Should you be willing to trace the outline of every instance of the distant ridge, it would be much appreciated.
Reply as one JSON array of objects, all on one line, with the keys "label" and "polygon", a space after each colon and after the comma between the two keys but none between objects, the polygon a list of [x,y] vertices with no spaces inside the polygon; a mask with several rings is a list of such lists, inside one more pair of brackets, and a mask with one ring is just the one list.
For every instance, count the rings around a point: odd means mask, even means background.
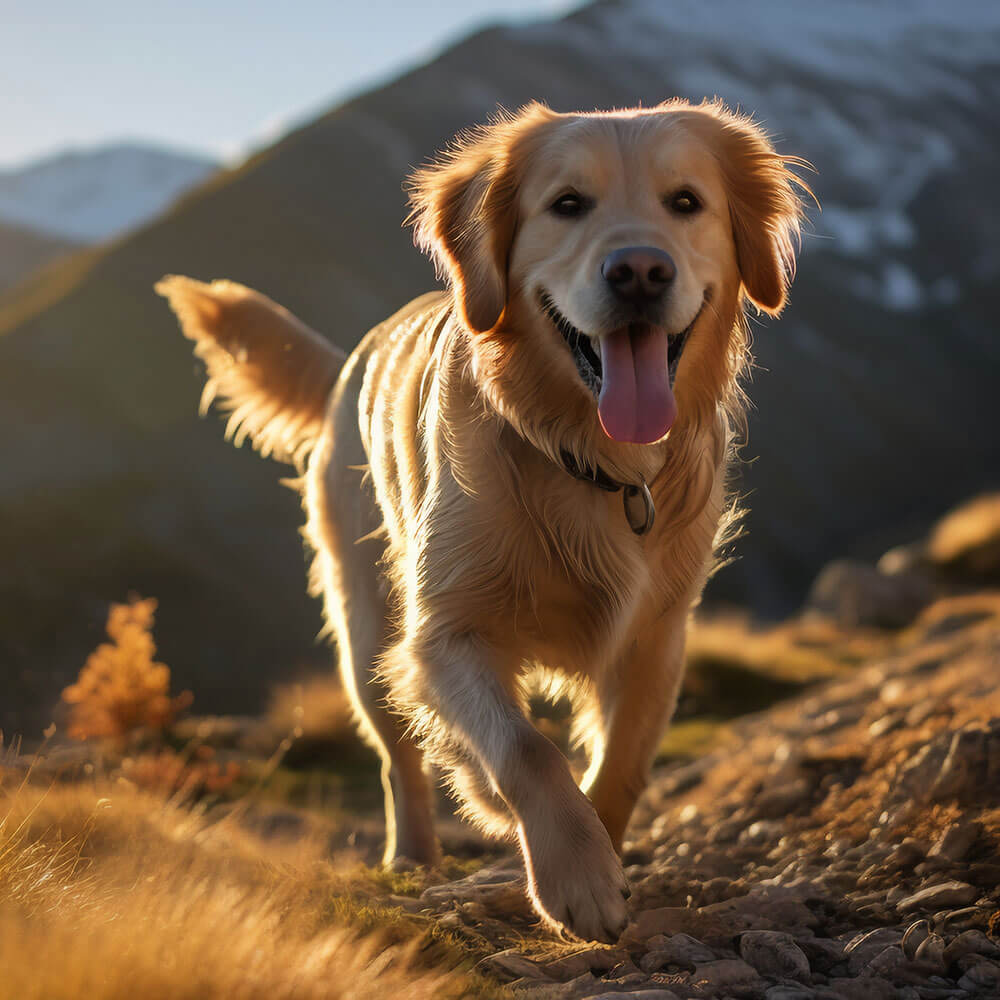
[{"label": "distant ridge", "polygon": [[210,175],[218,166],[211,159],[147,144],[117,143],[79,151],[73,150],[47,157],[20,168],[0,170],[0,220],[47,235],[83,243],[100,242],[147,222],[168,207],[178,196]]}]

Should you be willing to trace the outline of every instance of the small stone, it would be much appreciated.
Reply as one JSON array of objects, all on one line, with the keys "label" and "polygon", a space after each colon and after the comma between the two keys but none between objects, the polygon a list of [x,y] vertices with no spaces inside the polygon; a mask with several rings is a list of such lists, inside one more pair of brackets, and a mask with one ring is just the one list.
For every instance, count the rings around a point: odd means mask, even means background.
[{"label": "small stone", "polygon": [[654,988],[635,991],[615,992],[607,992],[594,996],[588,997],[588,1000],[620,1000],[624,994],[631,1000],[679,1000],[677,994],[667,989]]},{"label": "small stone", "polygon": [[916,921],[909,926],[904,934],[902,941],[902,946],[905,954],[911,959],[915,958],[917,950],[921,943],[930,935],[931,931],[929,922],[924,919]]},{"label": "small stone", "polygon": [[988,908],[974,906],[951,910],[942,910],[932,916],[931,920],[934,930],[947,938],[962,931],[972,928],[986,929],[990,912]]},{"label": "small stone", "polygon": [[960,988],[971,991],[980,990],[991,990],[996,991],[1000,984],[1000,965],[988,959],[984,959],[968,969],[957,983]]},{"label": "small stone", "polygon": [[936,968],[943,972],[947,967],[944,957],[945,949],[945,941],[940,935],[932,933],[925,938],[916,949],[915,956],[916,961],[923,963]]},{"label": "small stone", "polygon": [[892,868],[911,868],[923,860],[926,855],[926,845],[912,838],[907,838],[884,859],[886,866]]},{"label": "small stone", "polygon": [[660,937],[658,947],[640,959],[640,967],[647,973],[658,971],[670,965],[674,965],[691,970],[695,969],[698,965],[714,961],[717,956],[700,941],[687,934],[681,933],[668,937]]},{"label": "small stone", "polygon": [[796,943],[806,956],[812,969],[816,972],[822,974],[829,974],[838,963],[846,965],[843,961],[845,953],[844,943],[833,939],[802,936],[796,937]]},{"label": "small stone", "polygon": [[991,958],[1000,958],[1000,948],[985,935],[981,930],[971,929],[963,932],[953,939],[944,950],[944,960],[949,966],[969,954],[976,954]]},{"label": "small stone", "polygon": [[948,881],[922,889],[900,901],[896,906],[897,912],[903,914],[919,910],[937,910],[942,908],[969,905],[981,894],[979,889],[966,883],[955,881]]},{"label": "small stone", "polygon": [[731,994],[736,996],[763,995],[764,985],[756,970],[743,960],[737,959],[725,959],[699,965],[691,977],[691,984],[704,990],[713,990],[722,995]]},{"label": "small stone", "polygon": [[762,976],[780,979],[808,980],[810,973],[810,965],[807,957],[789,934],[779,932],[763,930],[745,932],[740,939],[740,953],[743,959],[757,970]]},{"label": "small stone", "polygon": [[630,961],[628,952],[621,948],[590,947],[544,964],[544,973],[562,981],[573,979],[587,972],[598,974],[606,973]]},{"label": "small stone", "polygon": [[967,854],[980,835],[982,829],[980,823],[973,821],[959,821],[950,825],[943,833],[928,853],[928,858],[941,857],[953,862],[961,861]]},{"label": "small stone", "polygon": [[828,996],[835,997],[839,1000],[896,1000],[897,992],[892,983],[882,977],[865,977],[863,978],[831,978],[828,985],[830,993],[821,994],[824,998]]},{"label": "small stone", "polygon": [[895,945],[883,949],[870,960],[865,967],[863,974],[867,976],[884,976],[888,978],[895,978],[895,974],[901,965],[906,963],[907,959],[901,947]]},{"label": "small stone", "polygon": [[854,975],[859,975],[873,958],[885,949],[900,944],[903,935],[898,931],[891,928],[877,928],[877,929],[857,935],[849,941],[845,948],[845,952],[848,958],[850,972]]},{"label": "small stone", "polygon": [[509,949],[490,956],[483,960],[482,964],[495,974],[506,980],[525,977],[534,979],[541,978],[546,978],[546,973],[537,965],[523,956],[515,949]]},{"label": "small stone", "polygon": [[768,989],[765,994],[765,1000],[815,1000],[817,995],[815,990],[803,986],[793,985],[779,984]]}]

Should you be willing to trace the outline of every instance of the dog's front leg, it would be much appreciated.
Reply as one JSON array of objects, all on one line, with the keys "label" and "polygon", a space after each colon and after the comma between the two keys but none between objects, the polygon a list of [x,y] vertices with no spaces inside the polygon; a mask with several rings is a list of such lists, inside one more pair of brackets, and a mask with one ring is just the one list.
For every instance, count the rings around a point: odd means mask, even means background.
[{"label": "dog's front leg", "polygon": [[604,748],[592,762],[583,784],[615,847],[619,850],[632,811],[648,781],[649,771],[664,731],[673,713],[682,679],[688,603],[682,602],[645,628],[598,686],[599,708],[603,731],[598,742]]},{"label": "dog's front leg", "polygon": [[442,746],[457,742],[477,759],[497,794],[504,800],[514,817],[525,862],[530,895],[538,912],[551,924],[587,940],[616,941],[626,924],[628,889],[620,863],[610,839],[594,808],[577,786],[560,751],[529,723],[506,685],[514,673],[505,669],[500,656],[480,640],[467,635],[449,637],[422,644],[401,643],[387,661],[408,714],[425,724],[432,749],[437,735]]}]

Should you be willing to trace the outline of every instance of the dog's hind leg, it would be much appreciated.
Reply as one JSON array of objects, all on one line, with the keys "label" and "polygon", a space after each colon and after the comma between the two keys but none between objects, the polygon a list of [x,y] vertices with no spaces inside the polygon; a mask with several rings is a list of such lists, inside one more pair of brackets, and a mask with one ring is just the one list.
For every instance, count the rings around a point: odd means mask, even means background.
[{"label": "dog's hind leg", "polygon": [[387,707],[387,687],[375,669],[390,627],[387,585],[378,567],[385,543],[376,533],[382,521],[360,470],[349,467],[365,461],[363,451],[359,456],[350,437],[335,440],[339,432],[332,428],[323,435],[311,461],[306,480],[307,535],[316,553],[312,574],[313,589],[324,595],[327,620],[337,642],[341,677],[354,707],[362,735],[381,755],[387,831],[384,863],[391,864],[407,860],[430,865],[439,859],[439,849],[433,826],[432,793],[423,765],[423,754],[407,730],[406,722]]}]

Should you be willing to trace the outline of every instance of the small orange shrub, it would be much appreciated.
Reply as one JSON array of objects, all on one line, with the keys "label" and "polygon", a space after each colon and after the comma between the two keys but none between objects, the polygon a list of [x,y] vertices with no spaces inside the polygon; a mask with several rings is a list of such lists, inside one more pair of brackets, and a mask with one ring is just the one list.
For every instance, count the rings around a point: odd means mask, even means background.
[{"label": "small orange shrub", "polygon": [[102,644],[88,657],[76,683],[63,690],[62,699],[71,706],[68,731],[75,739],[104,738],[121,739],[136,729],[144,728],[159,732],[169,725],[177,713],[192,702],[192,694],[186,691],[174,698],[169,695],[170,671],[167,666],[154,660],[156,649],[151,632],[157,601],[134,598],[127,604],[112,604],[106,628],[111,642]]}]

